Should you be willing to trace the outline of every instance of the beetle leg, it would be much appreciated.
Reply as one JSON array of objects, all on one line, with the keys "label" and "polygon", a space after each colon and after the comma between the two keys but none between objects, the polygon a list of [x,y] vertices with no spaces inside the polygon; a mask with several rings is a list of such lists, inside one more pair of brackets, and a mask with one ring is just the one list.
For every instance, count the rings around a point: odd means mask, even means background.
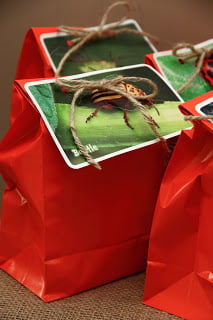
[{"label": "beetle leg", "polygon": [[123,113],[123,118],[126,124],[129,128],[134,129],[130,124],[128,120],[128,118],[126,110],[124,108]]},{"label": "beetle leg", "polygon": [[152,108],[153,106],[156,111],[159,117],[160,115],[160,113],[157,107],[156,107],[153,103]]},{"label": "beetle leg", "polygon": [[103,106],[98,106],[100,107],[97,107],[95,111],[90,114],[86,119],[86,123],[92,118],[97,115],[97,114],[100,110],[102,107]]},{"label": "beetle leg", "polygon": [[152,118],[152,119],[154,123],[157,128],[161,128],[160,127],[156,121]]},{"label": "beetle leg", "polygon": [[[149,106],[148,106],[147,110],[148,109],[154,108],[157,112],[158,115],[160,115],[160,113],[156,106],[153,104]],[[151,117],[154,123],[157,128],[161,128],[160,127],[156,121]]]},{"label": "beetle leg", "polygon": [[149,105],[148,104],[148,109],[154,108],[156,111],[159,117],[160,115],[160,113],[157,107],[153,104]]}]

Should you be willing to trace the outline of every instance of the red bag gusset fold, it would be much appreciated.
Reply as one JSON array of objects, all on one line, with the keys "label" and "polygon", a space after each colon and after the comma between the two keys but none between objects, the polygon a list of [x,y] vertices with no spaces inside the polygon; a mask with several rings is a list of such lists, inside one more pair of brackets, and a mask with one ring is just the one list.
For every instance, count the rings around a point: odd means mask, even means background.
[{"label": "red bag gusset fold", "polygon": [[[213,124],[208,120],[196,120],[193,129],[183,131],[179,139],[162,181],[154,215],[149,248],[147,273],[143,303],[179,316],[189,320],[211,320],[213,316],[213,221],[212,213],[213,201]],[[194,107],[194,115],[198,114],[196,106],[201,104],[210,106],[213,100],[213,91],[182,104],[186,112],[191,112]]]},{"label": "red bag gusset fold", "polygon": [[44,300],[49,301],[56,300],[142,270],[146,266],[148,241],[154,207],[159,187],[166,163],[161,144],[153,144],[145,148],[136,150],[105,160],[101,172],[90,166],[79,169],[72,169],[68,167],[57,148],[38,112],[29,98],[24,91],[24,81],[16,81],[14,85],[11,128],[0,144],[0,171],[6,182],[7,186],[3,195],[3,203],[0,230],[0,267]]},{"label": "red bag gusset fold", "polygon": [[40,27],[37,28],[33,28],[29,29],[25,36],[16,71],[15,79],[24,79],[43,78],[50,77],[54,76],[54,72],[50,63],[47,55],[42,46],[42,42],[40,40],[41,35],[44,33],[57,33],[59,28],[53,27],[44,28]]}]

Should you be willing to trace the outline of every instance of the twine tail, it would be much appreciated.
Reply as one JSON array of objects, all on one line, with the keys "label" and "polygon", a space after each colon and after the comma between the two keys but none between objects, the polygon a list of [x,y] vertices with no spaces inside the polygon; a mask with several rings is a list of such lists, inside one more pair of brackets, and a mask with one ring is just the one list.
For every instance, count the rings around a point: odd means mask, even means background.
[{"label": "twine tail", "polygon": [[76,38],[76,43],[72,48],[68,50],[64,56],[62,58],[59,63],[57,68],[55,72],[55,77],[59,77],[63,68],[65,63],[70,56],[80,48],[87,42],[91,39],[92,35],[91,34],[87,34],[84,38],[80,38],[77,40]]},{"label": "twine tail", "polygon": [[188,116],[184,116],[184,120],[186,121],[195,120],[209,120],[213,119],[213,115],[203,115],[199,116],[187,115]]},{"label": "twine tail", "polygon": [[192,75],[185,83],[182,87],[181,87],[176,91],[179,93],[186,89],[192,82],[200,72],[203,64],[204,58],[205,60],[205,55],[206,55],[205,51],[203,51],[200,56],[196,69]]},{"label": "twine tail", "polygon": [[112,10],[113,9],[118,6],[125,6],[127,10],[127,16],[122,17],[120,21],[115,23],[116,26],[120,24],[124,21],[129,17],[130,9],[129,3],[126,1],[118,1],[114,3],[108,7],[101,20],[99,28],[102,30],[102,29],[106,23],[110,13]]},{"label": "twine tail", "polygon": [[[184,64],[187,60],[198,57],[198,60],[197,65],[195,70],[191,76],[177,91],[179,93],[186,89],[192,82],[201,71],[205,58],[207,58],[212,55],[213,51],[213,48],[205,48],[197,49],[194,45],[187,43],[182,43],[178,44],[174,47],[172,52],[174,56],[178,57],[180,62]],[[190,49],[190,51],[182,52],[177,52],[182,49]]]},{"label": "twine tail", "polygon": [[147,111],[145,107],[141,104],[140,103],[139,109],[141,112],[144,119],[150,126],[156,137],[161,141],[163,146],[167,153],[170,153],[170,150],[168,144],[166,140],[160,133],[157,128],[158,126],[157,124],[151,116]]},{"label": "twine tail", "polygon": [[96,168],[100,170],[102,169],[101,167],[93,158],[88,152],[82,143],[78,135],[75,125],[75,105],[76,101],[81,94],[83,93],[84,89],[85,88],[80,88],[82,89],[77,90],[74,95],[72,101],[71,105],[70,118],[70,127],[72,135],[74,139],[74,141],[81,153],[87,161],[88,163],[92,165]]}]

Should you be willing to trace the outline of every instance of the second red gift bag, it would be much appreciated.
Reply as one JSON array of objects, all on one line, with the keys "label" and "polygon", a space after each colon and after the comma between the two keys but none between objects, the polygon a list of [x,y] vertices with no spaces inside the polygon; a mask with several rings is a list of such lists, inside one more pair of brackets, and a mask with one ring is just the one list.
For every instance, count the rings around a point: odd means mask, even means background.
[{"label": "second red gift bag", "polygon": [[[189,320],[212,320],[213,312],[213,218],[212,214],[213,200],[213,123],[209,120],[195,120],[193,129],[183,131],[180,137],[163,179],[155,211],[150,241],[147,275],[143,303],[177,315]],[[183,112],[198,116],[213,115],[213,91],[182,104]]]}]

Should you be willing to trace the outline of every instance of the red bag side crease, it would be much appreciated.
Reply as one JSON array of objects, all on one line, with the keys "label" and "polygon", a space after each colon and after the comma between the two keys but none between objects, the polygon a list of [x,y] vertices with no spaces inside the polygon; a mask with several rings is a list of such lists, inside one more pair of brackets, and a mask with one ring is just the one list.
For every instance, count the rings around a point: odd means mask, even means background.
[{"label": "red bag side crease", "polygon": [[[182,132],[164,176],[155,210],[150,240],[148,260],[148,265],[143,303],[190,320],[212,320],[213,308],[213,298],[212,273],[213,269],[212,246],[212,233],[213,221],[211,217],[213,198],[213,153],[212,124],[207,120],[194,121],[194,128]],[[194,110],[194,106],[212,96],[212,91],[185,103],[181,106],[188,114]]]}]

